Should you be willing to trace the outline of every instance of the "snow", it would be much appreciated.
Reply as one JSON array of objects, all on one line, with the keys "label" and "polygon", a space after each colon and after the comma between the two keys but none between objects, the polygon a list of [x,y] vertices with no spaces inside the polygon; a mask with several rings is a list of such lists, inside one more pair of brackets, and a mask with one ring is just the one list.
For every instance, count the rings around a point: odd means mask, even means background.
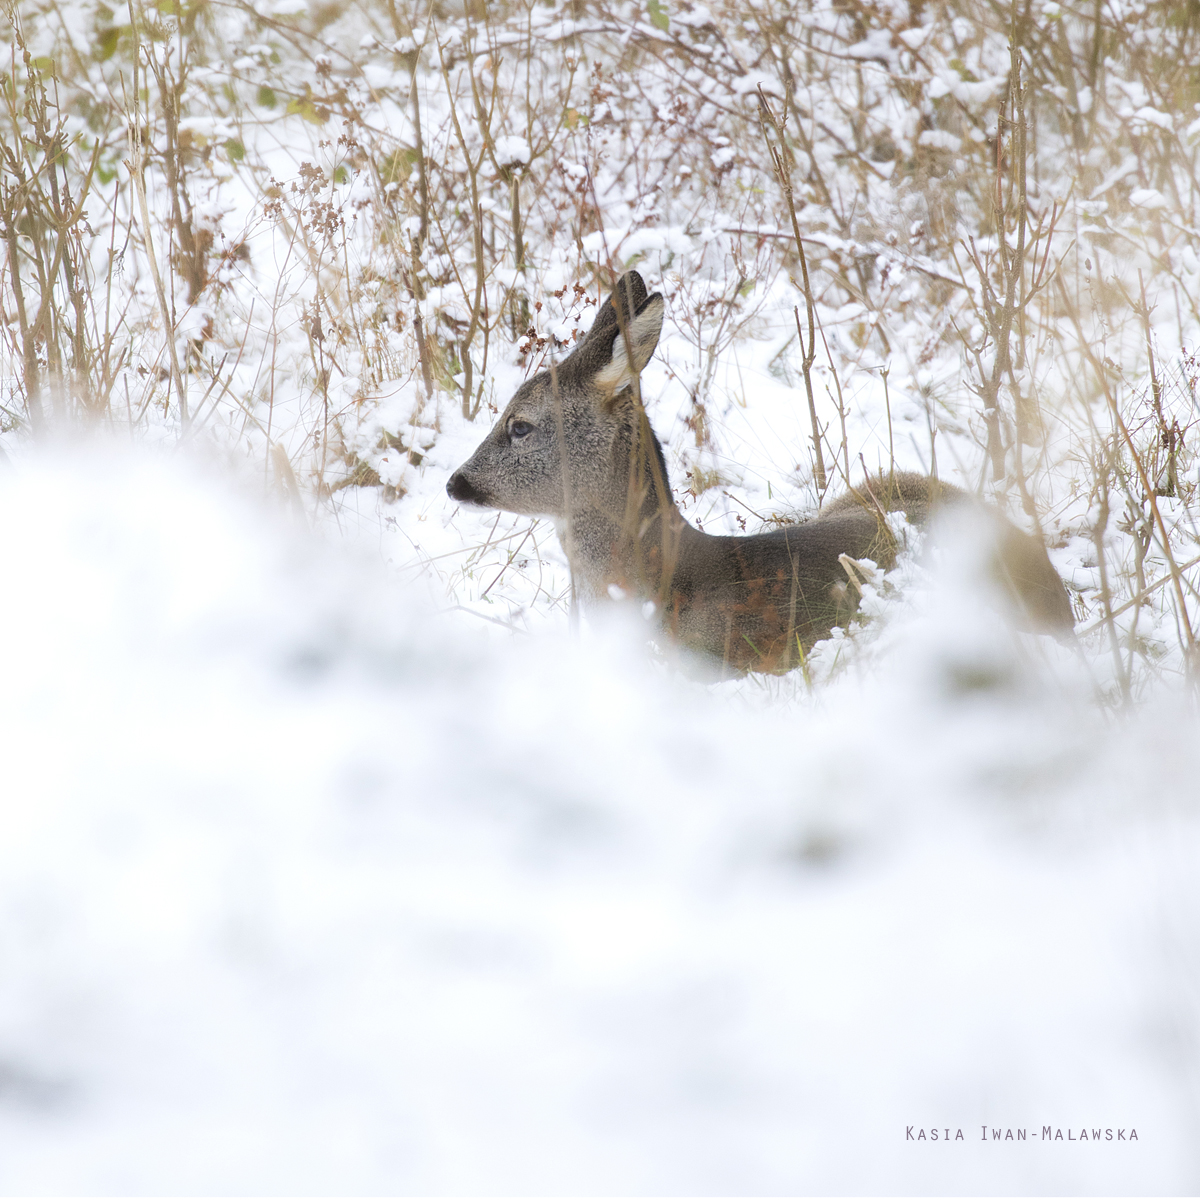
[{"label": "snow", "polygon": [[[1029,30],[1026,270],[1010,376],[999,392],[1008,477],[993,486],[981,400],[998,354],[992,322],[1019,237],[1007,19],[968,5],[782,6],[769,23],[739,5],[691,6],[661,36],[640,7],[603,6],[578,23],[559,5],[430,11],[295,3],[205,7],[185,37],[169,4],[139,17],[146,68],[187,71],[177,102],[188,215],[209,280],[193,305],[163,155],[170,146],[155,88],[144,109],[154,151],[144,180],[192,421],[180,420],[162,322],[127,184],[128,11],[25,0],[30,53],[54,58],[71,204],[99,151],[84,217],[59,239],[18,238],[30,315],[59,242],[84,315],[60,287],[33,342],[48,423],[35,429],[10,267],[0,273],[9,335],[0,369],[0,620],[7,635],[0,709],[0,1188],[27,1193],[1076,1193],[1197,1191],[1196,736],[1189,639],[1149,498],[1154,495],[1178,566],[1196,559],[1197,113],[1175,111],[1156,71],[1192,39],[1156,6],[1126,6],[1098,64],[1088,15],[1047,3]],[[806,314],[789,210],[763,142],[759,87],[781,120],[820,331],[811,375],[832,497],[865,468],[937,469],[1043,533],[1080,619],[1074,648],[1013,630],[990,593],[970,530],[915,535],[894,571],[865,584],[859,620],[810,649],[803,674],[709,683],[645,640],[654,612],[636,597],[577,620],[565,556],[550,523],[451,504],[444,486],[524,379],[568,351],[617,271],[633,264],[666,300],[664,332],[641,388],[685,517],[728,535],[814,514],[820,501],[797,331]],[[1172,421],[1180,431],[1175,497],[1166,496]],[[39,145],[18,105],[12,144]],[[1131,471],[1115,410],[1149,475]],[[1180,581],[1189,613],[1200,567]],[[1025,402],[1031,442],[1012,439]]]},{"label": "snow", "polygon": [[1167,202],[1159,190],[1147,188],[1136,188],[1131,191],[1129,197],[1130,203],[1134,206],[1153,210],[1167,207]]},{"label": "snow", "polygon": [[[3,478],[4,627],[10,631],[0,722],[5,778],[0,879],[0,1181],[7,1192],[536,1192],[1175,1191],[1194,1185],[1195,981],[1188,965],[1200,897],[1193,865],[1199,841],[1186,701],[1166,689],[1121,725],[1096,716],[1085,671],[1070,653],[1008,629],[954,562],[907,566],[909,585],[860,671],[781,701],[760,684],[700,685],[644,658],[626,628],[497,637],[465,612],[439,613],[430,595],[362,549],[320,536],[255,497],[253,483],[202,458],[94,445],[29,458]],[[1080,1145],[1041,1141],[1041,1126],[1137,1129],[1138,1140]],[[907,1127],[963,1129],[962,1143],[907,1142]],[[1027,1143],[996,1146],[981,1131],[1025,1126]]]},{"label": "snow", "polygon": [[850,47],[847,52],[852,57],[865,59],[878,58],[886,62],[891,60],[894,56],[891,33],[884,29],[871,30],[864,40]]},{"label": "snow", "polygon": [[918,136],[918,144],[931,146],[935,148],[956,152],[962,148],[962,139],[948,132],[939,130],[925,130]]},{"label": "snow", "polygon": [[1170,114],[1145,105],[1134,113],[1135,119],[1168,131],[1173,128],[1174,122]]},{"label": "snow", "polygon": [[505,135],[495,140],[495,150],[497,162],[503,165],[528,165],[532,152],[528,142],[525,138]]},{"label": "snow", "polygon": [[920,49],[932,31],[930,27],[916,27],[899,31],[897,35],[907,48],[913,51]]}]

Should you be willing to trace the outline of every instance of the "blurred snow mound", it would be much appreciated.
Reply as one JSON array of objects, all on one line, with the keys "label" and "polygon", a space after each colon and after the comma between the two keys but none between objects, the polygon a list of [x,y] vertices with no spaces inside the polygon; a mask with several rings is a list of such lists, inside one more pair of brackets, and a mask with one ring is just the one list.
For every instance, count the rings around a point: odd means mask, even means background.
[{"label": "blurred snow mound", "polygon": [[[93,447],[32,460],[1,478],[5,686],[0,696],[3,838],[0,842],[0,1186],[7,1192],[455,1192],[1152,1191],[1194,1188],[1196,975],[1188,968],[1200,911],[1194,869],[1193,720],[1182,700],[1165,695],[1126,725],[1104,726],[1072,655],[1012,631],[938,571],[901,560],[911,587],[878,600],[846,666],[809,696],[798,679],[690,684],[605,633],[495,640],[345,546],[324,543],[255,500],[246,485],[182,455],[136,455]],[[981,1126],[1137,1127],[1139,1142],[1003,1147],[979,1140]],[[913,1148],[906,1126],[963,1128],[965,1141]]]}]

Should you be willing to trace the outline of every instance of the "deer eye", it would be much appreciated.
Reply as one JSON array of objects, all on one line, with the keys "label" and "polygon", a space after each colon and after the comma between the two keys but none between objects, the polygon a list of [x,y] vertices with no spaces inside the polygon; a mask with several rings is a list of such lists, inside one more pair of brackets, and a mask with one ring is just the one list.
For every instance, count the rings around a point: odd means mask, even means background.
[{"label": "deer eye", "polygon": [[513,420],[509,426],[509,434],[511,439],[520,439],[524,438],[534,431],[534,426],[529,422],[521,420]]}]

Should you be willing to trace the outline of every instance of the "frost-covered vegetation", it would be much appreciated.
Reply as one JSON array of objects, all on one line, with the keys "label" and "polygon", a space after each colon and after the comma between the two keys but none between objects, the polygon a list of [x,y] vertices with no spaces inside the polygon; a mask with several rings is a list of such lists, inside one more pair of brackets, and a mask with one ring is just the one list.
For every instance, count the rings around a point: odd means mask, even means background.
[{"label": "frost-covered vegetation", "polygon": [[[1194,1190],[1200,1023],[1193,695],[1200,610],[1195,422],[1200,342],[1200,9],[1192,1],[490,3],[7,0],[4,11],[0,434],[7,684],[1,706],[6,826],[0,892],[0,1187],[10,1190],[664,1191]],[[1079,617],[1075,650],[1009,630],[979,592],[969,542],[913,555],[865,599],[860,621],[789,676],[700,685],[635,652],[638,632],[573,623],[566,561],[548,525],[455,507],[443,487],[521,380],[570,349],[618,272],[632,265],[668,300],[664,339],[641,384],[685,516],[709,532],[742,533],[810,515],[867,468],[930,471],[984,496],[1047,542]],[[979,1130],[1136,1126],[1138,1143],[993,1147]],[[913,1151],[908,1126],[962,1128],[970,1143]]]},{"label": "frost-covered vegetation", "polygon": [[570,345],[618,269],[635,264],[669,297],[669,334],[645,387],[688,515],[711,530],[735,531],[812,510],[865,464],[936,470],[992,497],[1057,548],[1110,704],[1183,667],[1193,647],[1186,562],[1194,556],[1192,421],[1197,373],[1200,18],[1188,5],[816,6],[326,5],[113,6],[24,3],[8,11],[14,46],[5,80],[5,418],[10,445],[27,446],[44,422],[80,420],[159,440],[214,443],[279,479],[308,511],[384,523],[395,557],[426,554],[452,601],[517,625],[563,613],[568,587],[542,529],[444,512],[440,481],[522,377]]}]

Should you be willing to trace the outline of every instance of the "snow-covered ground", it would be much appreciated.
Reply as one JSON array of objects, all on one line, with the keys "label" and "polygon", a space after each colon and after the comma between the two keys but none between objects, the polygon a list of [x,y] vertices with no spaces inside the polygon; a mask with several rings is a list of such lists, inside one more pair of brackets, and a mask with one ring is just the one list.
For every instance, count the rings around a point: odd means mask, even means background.
[{"label": "snow-covered ground", "polygon": [[365,540],[312,533],[282,506],[263,505],[254,483],[199,457],[90,443],[30,454],[0,477],[4,687],[0,692],[0,1189],[7,1193],[760,1193],[805,1192],[1176,1193],[1200,1189],[1200,898],[1194,698],[1164,686],[1127,719],[1103,716],[1084,660],[1046,640],[1015,634],[944,560],[904,566],[910,587],[861,638],[854,666],[815,690],[750,681],[706,686],[644,656],[631,632],[551,622],[523,637],[460,610]]},{"label": "snow-covered ground", "polygon": [[[255,0],[231,5],[22,0],[0,11],[14,53],[2,96],[0,317],[0,1193],[1175,1193],[1200,1191],[1200,912],[1195,626],[1199,564],[1200,28],[1164,0],[1001,8],[989,3],[681,0],[451,4]],[[804,673],[706,684],[647,648],[640,618],[571,621],[568,565],[548,523],[452,505],[444,487],[523,379],[568,352],[620,272],[632,267],[665,297],[666,321],[642,390],[684,516],[712,533],[737,534],[808,514],[870,469],[926,471],[981,495],[1045,541],[1079,618],[1076,647],[1012,631],[976,577],[970,531],[913,543],[849,630],[813,648]]]}]

